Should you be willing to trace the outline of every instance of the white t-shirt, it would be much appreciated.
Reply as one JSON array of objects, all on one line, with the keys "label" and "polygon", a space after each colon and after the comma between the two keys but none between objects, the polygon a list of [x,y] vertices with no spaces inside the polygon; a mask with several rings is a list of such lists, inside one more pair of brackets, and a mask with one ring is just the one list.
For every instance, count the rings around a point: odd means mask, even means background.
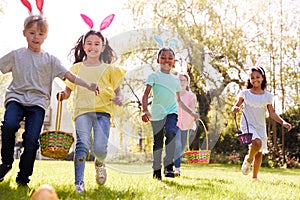
[{"label": "white t-shirt", "polygon": [[5,101],[5,105],[10,101],[16,101],[26,106],[39,106],[45,109],[49,106],[51,94],[53,78],[58,77],[62,79],[68,70],[63,66],[59,60],[55,57],[46,52],[42,51],[37,53],[30,50],[26,47],[14,50],[9,53],[1,58],[0,59],[0,71],[4,74],[12,71],[12,81],[8,87],[6,91]]}]

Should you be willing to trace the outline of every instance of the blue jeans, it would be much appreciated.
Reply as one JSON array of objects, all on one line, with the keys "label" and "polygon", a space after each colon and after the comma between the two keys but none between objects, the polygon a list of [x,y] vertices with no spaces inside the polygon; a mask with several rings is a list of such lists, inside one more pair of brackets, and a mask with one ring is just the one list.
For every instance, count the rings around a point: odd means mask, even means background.
[{"label": "blue jeans", "polygon": [[177,114],[168,114],[165,119],[158,121],[151,121],[152,128],[153,132],[154,141],[153,148],[153,170],[157,170],[161,169],[162,165],[162,153],[164,140],[164,136],[166,137],[165,144],[165,148],[164,167],[166,167],[170,165],[173,165],[174,160],[175,142],[175,136],[178,130],[177,123],[178,118]]},{"label": "blue jeans", "polygon": [[24,106],[16,101],[12,101],[6,104],[6,110],[4,116],[4,121],[2,121],[1,132],[2,130],[2,150],[1,148],[2,163],[6,165],[11,165],[14,161],[15,134],[19,130],[20,126],[20,122],[25,118],[25,130],[22,135],[22,146],[25,148],[20,158],[19,169],[18,175],[16,180],[27,184],[30,180],[29,178],[32,174],[37,151],[39,147],[39,138],[44,119],[45,114],[45,110],[38,106]]},{"label": "blue jeans", "polygon": [[175,156],[174,154],[175,160],[174,165],[176,168],[180,168],[181,164],[181,159],[184,154],[185,149],[187,144],[187,137],[189,137],[189,146],[192,143],[195,137],[195,134],[193,130],[190,130],[189,135],[189,136],[187,135],[188,131],[189,130],[183,130],[179,129],[181,130],[176,134],[175,145]]},{"label": "blue jeans", "polygon": [[[79,184],[80,182],[84,182],[84,173],[86,158],[91,147],[92,154],[93,154],[99,163],[103,163],[107,155],[107,149],[110,130],[110,115],[106,113],[89,112],[76,117],[75,121],[76,131],[76,143],[74,159],[75,175],[75,184]],[[92,136],[92,128],[94,133]]]},{"label": "blue jeans", "polygon": [[174,158],[175,160],[174,165],[176,168],[180,168],[181,158],[184,152],[187,142],[187,134],[188,130],[181,130],[176,134],[175,145],[175,152]]}]

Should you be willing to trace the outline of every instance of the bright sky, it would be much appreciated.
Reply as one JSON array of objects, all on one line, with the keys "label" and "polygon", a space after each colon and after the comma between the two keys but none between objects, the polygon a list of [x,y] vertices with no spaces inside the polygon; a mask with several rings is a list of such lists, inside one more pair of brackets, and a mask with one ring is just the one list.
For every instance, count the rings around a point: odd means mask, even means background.
[{"label": "bright sky", "polygon": [[[103,19],[110,14],[114,13],[115,17],[111,25],[102,32],[109,38],[126,31],[133,30],[128,24],[132,24],[130,16],[127,11],[122,11],[123,3],[126,1],[118,0],[109,1],[107,0],[45,0],[44,5],[44,15],[47,19],[49,23],[49,32],[48,37],[42,47],[46,51],[58,57],[68,69],[71,65],[67,57],[71,48],[73,47],[78,38],[89,30],[88,26],[83,21],[80,16],[81,12],[90,17],[94,22],[94,29],[98,29]],[[1,31],[0,44],[0,58],[10,51],[22,47],[27,46],[26,40],[23,36],[22,32],[24,19],[28,16],[27,8],[22,4],[20,0],[0,0],[5,3],[3,6],[4,14],[0,14],[0,27]],[[33,14],[39,14],[35,4],[35,0],[29,0],[32,6]]]}]

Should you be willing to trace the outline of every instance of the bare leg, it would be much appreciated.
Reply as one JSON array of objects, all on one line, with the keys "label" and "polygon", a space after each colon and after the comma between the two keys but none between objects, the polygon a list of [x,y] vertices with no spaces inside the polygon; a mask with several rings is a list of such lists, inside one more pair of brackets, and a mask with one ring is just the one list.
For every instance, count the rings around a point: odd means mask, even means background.
[{"label": "bare leg", "polygon": [[255,156],[254,160],[253,169],[253,174],[252,178],[257,178],[258,173],[262,163],[262,152],[258,152]]},{"label": "bare leg", "polygon": [[250,146],[249,152],[249,156],[247,161],[250,163],[252,163],[254,158],[261,148],[262,146],[262,141],[260,139],[256,138],[255,140],[252,140],[252,142]]}]

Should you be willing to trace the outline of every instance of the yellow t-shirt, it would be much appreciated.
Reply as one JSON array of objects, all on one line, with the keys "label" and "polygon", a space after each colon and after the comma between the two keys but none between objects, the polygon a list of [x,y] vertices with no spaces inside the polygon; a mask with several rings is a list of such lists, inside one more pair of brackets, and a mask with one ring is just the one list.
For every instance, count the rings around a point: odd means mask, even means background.
[{"label": "yellow t-shirt", "polygon": [[100,88],[100,93],[96,96],[94,92],[89,90],[85,88],[74,84],[67,80],[66,79],[66,84],[74,93],[74,119],[78,116],[85,113],[90,112],[102,112],[110,114],[112,117],[113,113],[112,114],[114,104],[110,99],[115,96],[114,90],[118,88],[122,84],[125,74],[125,70],[105,63],[98,66],[86,66],[81,62],[80,62],[73,65],[69,70],[84,80],[90,82],[97,82]]}]

